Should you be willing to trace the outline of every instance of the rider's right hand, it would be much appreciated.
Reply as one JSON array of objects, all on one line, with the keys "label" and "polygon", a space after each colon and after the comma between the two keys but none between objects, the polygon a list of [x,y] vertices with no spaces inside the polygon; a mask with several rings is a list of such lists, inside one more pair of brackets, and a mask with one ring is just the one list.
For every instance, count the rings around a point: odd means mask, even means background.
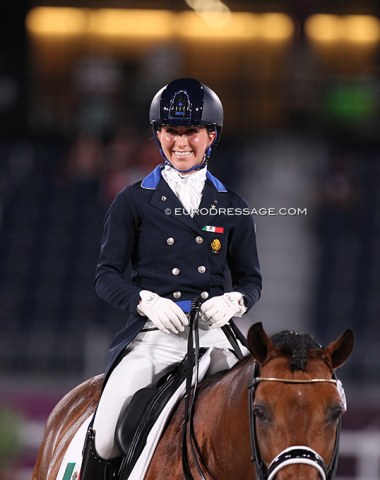
[{"label": "rider's right hand", "polygon": [[139,314],[147,316],[160,331],[167,333],[176,333],[184,331],[184,326],[188,325],[189,321],[185,314],[178,305],[175,304],[172,300],[161,297],[155,293],[147,290],[143,290],[139,293],[141,300],[137,307],[137,310]]}]

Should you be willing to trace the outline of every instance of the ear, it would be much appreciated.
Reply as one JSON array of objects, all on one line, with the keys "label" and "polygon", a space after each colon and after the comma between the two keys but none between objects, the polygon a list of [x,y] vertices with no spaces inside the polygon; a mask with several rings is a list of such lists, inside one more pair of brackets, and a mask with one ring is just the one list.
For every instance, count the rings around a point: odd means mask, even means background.
[{"label": "ear", "polygon": [[210,141],[208,146],[211,147],[214,142],[216,138],[217,134],[215,130],[209,130],[208,133],[209,139]]},{"label": "ear", "polygon": [[261,364],[266,360],[269,354],[272,350],[273,346],[271,341],[264,330],[261,322],[257,322],[251,327],[248,332],[248,346],[249,350],[254,358]]},{"label": "ear", "polygon": [[336,369],[342,366],[348,358],[353,350],[354,342],[354,335],[352,329],[347,329],[343,334],[334,341],[329,344],[325,349],[326,354],[330,359],[332,368]]}]

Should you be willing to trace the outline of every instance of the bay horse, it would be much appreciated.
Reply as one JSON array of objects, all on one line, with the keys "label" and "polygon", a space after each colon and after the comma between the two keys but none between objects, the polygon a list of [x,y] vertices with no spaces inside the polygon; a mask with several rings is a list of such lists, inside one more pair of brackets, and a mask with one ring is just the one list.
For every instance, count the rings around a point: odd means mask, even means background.
[{"label": "bay horse", "polygon": [[[352,331],[348,330],[325,347],[320,346],[310,335],[287,331],[268,337],[261,323],[255,323],[248,332],[248,346],[250,354],[230,369],[205,378],[198,387],[193,423],[197,446],[197,450],[189,459],[190,478],[208,480],[332,480],[335,476],[338,448],[340,419],[346,408],[343,389],[340,382],[336,377],[335,370],[344,364],[353,350],[354,336]],[[75,432],[82,423],[95,409],[100,395],[102,380],[101,376],[89,380],[67,394],[54,409],[48,420],[31,480],[55,480],[66,448]],[[182,463],[182,430],[186,403],[182,400],[175,409],[170,422],[163,433],[146,474],[145,480],[178,480],[189,477],[184,475]]]}]

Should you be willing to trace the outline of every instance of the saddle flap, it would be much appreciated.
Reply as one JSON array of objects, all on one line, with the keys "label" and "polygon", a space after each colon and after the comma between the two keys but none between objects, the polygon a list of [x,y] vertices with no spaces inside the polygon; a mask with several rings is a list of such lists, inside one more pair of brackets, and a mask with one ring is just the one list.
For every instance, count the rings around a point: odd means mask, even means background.
[{"label": "saddle flap", "polygon": [[[180,362],[165,369],[157,380],[152,384],[137,391],[132,397],[130,401],[126,401],[120,413],[115,432],[115,442],[123,454],[127,455],[131,448],[136,442],[136,431],[145,429],[148,431],[149,426],[147,422],[149,416],[153,425],[155,419],[153,417],[155,413],[159,413],[160,407],[160,400],[163,401],[167,398],[164,394],[165,390],[168,396],[171,392],[170,387],[174,382],[176,374],[180,369]],[[162,393],[156,401],[156,398],[161,391]]]},{"label": "saddle flap", "polygon": [[[124,471],[131,471],[134,465],[144,448],[146,444],[149,433],[166,404],[182,383],[186,380],[187,370],[187,356],[180,362],[170,366],[162,372],[157,380],[149,386],[139,390],[135,393],[130,401],[125,403],[121,411],[117,424],[115,434],[115,442],[123,455],[124,455],[123,466]],[[200,349],[200,357],[208,349]]]}]

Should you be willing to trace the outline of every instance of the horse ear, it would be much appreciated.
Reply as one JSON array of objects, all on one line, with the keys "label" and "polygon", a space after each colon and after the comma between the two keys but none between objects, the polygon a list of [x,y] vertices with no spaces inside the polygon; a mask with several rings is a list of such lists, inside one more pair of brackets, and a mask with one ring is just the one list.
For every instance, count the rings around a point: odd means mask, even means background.
[{"label": "horse ear", "polygon": [[265,361],[269,353],[273,349],[272,343],[270,339],[264,330],[261,321],[251,326],[248,332],[248,346],[249,350],[254,358],[261,364]]},{"label": "horse ear", "polygon": [[329,344],[325,349],[326,353],[330,357],[331,361],[332,368],[336,369],[343,365],[350,355],[353,349],[354,343],[354,335],[352,329],[347,329],[343,334],[334,341]]}]

